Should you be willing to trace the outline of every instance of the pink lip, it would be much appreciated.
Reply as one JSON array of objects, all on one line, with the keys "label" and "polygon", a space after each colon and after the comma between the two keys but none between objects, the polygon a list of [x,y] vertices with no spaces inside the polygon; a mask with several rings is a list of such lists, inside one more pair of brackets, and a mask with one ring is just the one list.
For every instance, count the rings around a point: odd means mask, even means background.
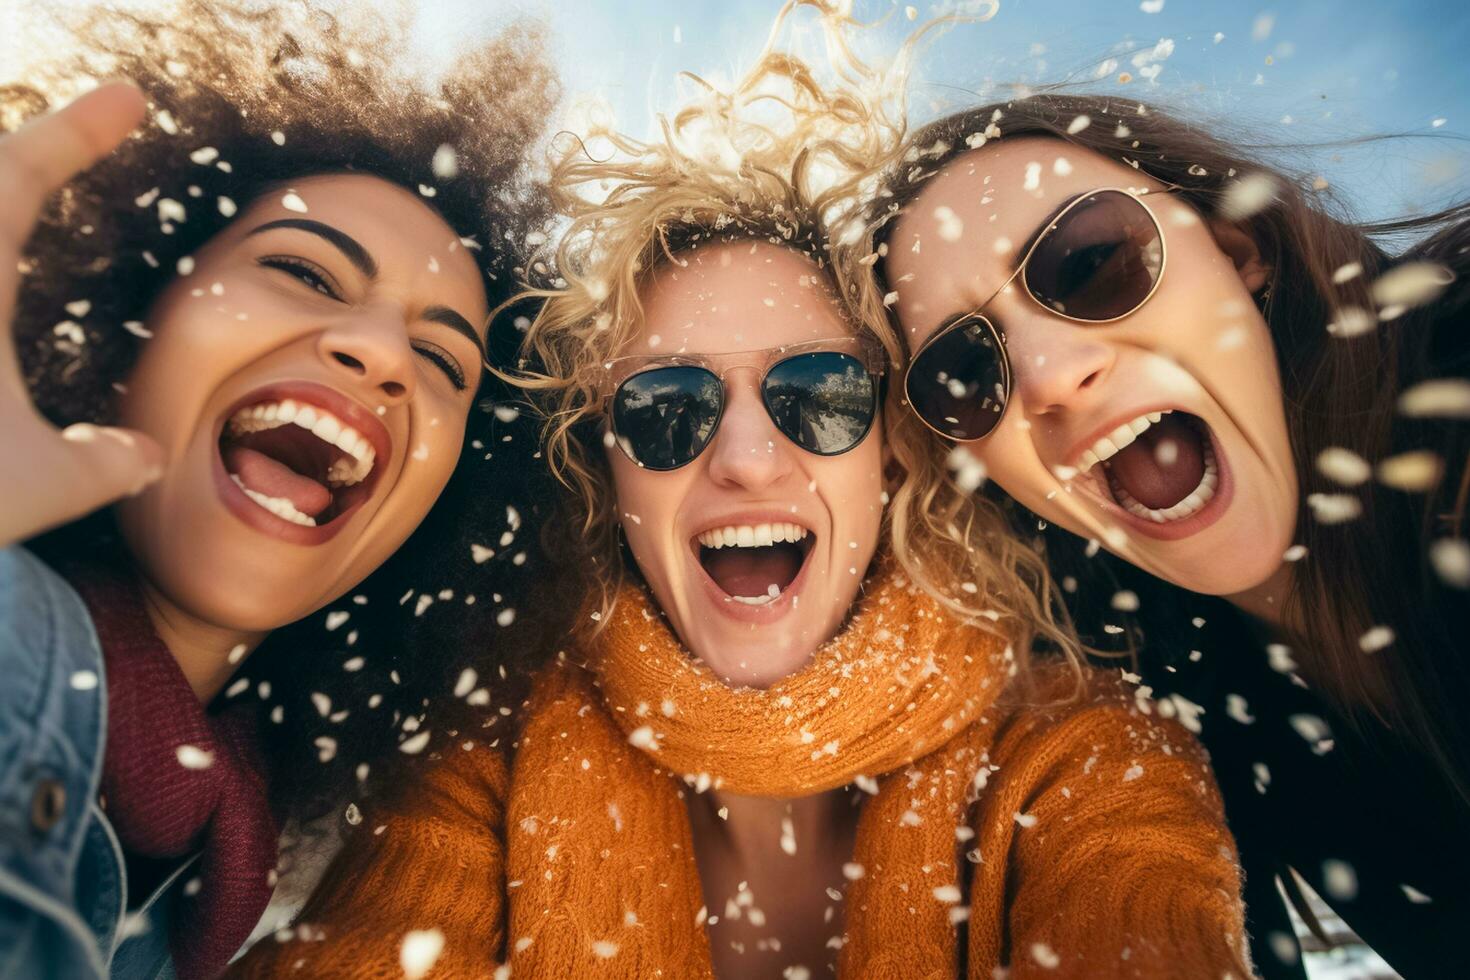
[{"label": "pink lip", "polygon": [[[1184,519],[1161,524],[1138,517],[1120,506],[1106,493],[1087,489],[1105,513],[1129,529],[1145,536],[1161,540],[1179,540],[1196,534],[1215,523],[1227,510],[1232,499],[1234,490],[1233,474],[1224,450],[1212,427],[1206,425],[1219,472],[1219,484],[1215,494],[1201,510]],[[1101,463],[1086,475],[1093,479],[1106,479],[1099,471]]]},{"label": "pink lip", "polygon": [[795,600],[802,590],[812,559],[812,551],[807,552],[797,575],[776,600],[763,605],[750,605],[734,601],[708,574],[698,559],[698,534],[714,528],[732,525],[755,525],[778,522],[795,524],[805,528],[815,537],[815,531],[789,511],[767,510],[738,513],[702,522],[699,528],[691,537],[691,561],[702,589],[714,607],[725,616],[737,622],[758,625],[773,624],[795,608]]},{"label": "pink lip", "polygon": [[[290,543],[307,546],[320,545],[336,536],[361,506],[371,498],[380,477],[391,457],[392,441],[390,434],[374,412],[332,388],[312,382],[280,382],[260,387],[238,400],[218,421],[214,434],[213,478],[218,492],[227,509],[252,528]],[[327,523],[314,527],[299,525],[278,517],[254,502],[231,480],[218,450],[218,443],[225,425],[241,408],[263,402],[289,399],[323,409],[350,425],[373,446],[375,454],[373,471],[364,482],[360,498]]]}]

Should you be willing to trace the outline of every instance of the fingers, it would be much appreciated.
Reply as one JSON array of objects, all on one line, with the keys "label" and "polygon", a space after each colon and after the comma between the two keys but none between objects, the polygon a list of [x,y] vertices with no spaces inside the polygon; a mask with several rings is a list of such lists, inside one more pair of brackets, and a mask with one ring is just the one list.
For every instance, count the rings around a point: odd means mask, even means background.
[{"label": "fingers", "polygon": [[137,494],[162,477],[167,457],[157,441],[135,430],[84,424],[73,425],[59,433],[38,416],[33,424],[21,424],[8,434],[7,453],[30,463],[0,474],[0,497],[6,504],[0,511],[0,549],[76,519],[124,497]]},{"label": "fingers", "polygon": [[85,492],[77,497],[84,513],[125,496],[135,495],[162,476],[166,457],[161,447],[153,438],[135,430],[81,423],[62,430],[61,437],[73,446],[77,468],[87,475]]},{"label": "fingers", "polygon": [[69,427],[60,438],[32,409],[9,334],[21,251],[47,198],[79,172],[113,150],[140,123],[146,106],[142,93],[130,83],[112,83],[98,89],[0,139],[0,418],[4,418],[6,450],[19,465],[0,482],[5,504],[0,517],[0,545],[23,539],[81,516],[119,498],[137,492],[161,476],[165,455],[157,442],[135,431],[86,425]]},{"label": "fingers", "polygon": [[163,476],[166,456],[160,445],[152,438],[136,430],[84,424],[71,425],[60,434],[70,450],[60,467],[68,476],[51,481],[55,492],[47,522],[53,526],[68,522],[121,499],[138,494]]},{"label": "fingers", "polygon": [[142,92],[130,83],[116,82],[104,85],[55,112],[33,120],[14,133],[0,139],[0,187],[5,188],[5,205],[0,210],[0,235],[18,248],[24,243],[46,198],[79,172],[113,150],[141,122],[146,105]]}]

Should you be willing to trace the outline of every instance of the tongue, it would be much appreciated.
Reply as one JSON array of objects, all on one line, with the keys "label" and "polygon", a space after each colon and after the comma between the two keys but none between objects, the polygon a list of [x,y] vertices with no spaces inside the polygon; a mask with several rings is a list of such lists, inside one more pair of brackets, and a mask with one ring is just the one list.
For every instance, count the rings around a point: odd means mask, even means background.
[{"label": "tongue", "polygon": [[1149,508],[1164,509],[1176,505],[1198,486],[1205,472],[1203,434],[1178,411],[1153,424],[1131,444],[1108,460],[1109,475],[1138,502]]},{"label": "tongue", "polygon": [[248,488],[266,496],[288,499],[301,513],[314,518],[327,509],[333,499],[329,489],[316,481],[301,475],[272,457],[240,445],[232,445],[224,448],[222,453],[226,470],[237,477]]},{"label": "tongue", "polygon": [[726,548],[715,550],[703,549],[701,559],[704,568],[721,589],[731,596],[754,597],[769,595],[769,586],[774,585],[784,591],[800,571],[802,556],[799,548],[788,542],[760,548]]}]

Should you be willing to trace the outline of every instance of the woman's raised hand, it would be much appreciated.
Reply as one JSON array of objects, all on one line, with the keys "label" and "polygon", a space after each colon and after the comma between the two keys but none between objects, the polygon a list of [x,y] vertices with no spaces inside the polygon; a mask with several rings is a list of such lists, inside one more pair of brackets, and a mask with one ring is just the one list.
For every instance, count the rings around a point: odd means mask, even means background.
[{"label": "woman's raised hand", "polygon": [[47,198],[78,173],[114,149],[141,121],[146,107],[141,91],[128,83],[108,83],[57,111],[32,121],[14,133],[0,138],[0,460],[0,548],[81,516],[126,495],[135,494],[163,474],[164,452],[154,440],[134,430],[79,424],[59,431],[38,413],[29,396],[11,333],[22,252]]}]

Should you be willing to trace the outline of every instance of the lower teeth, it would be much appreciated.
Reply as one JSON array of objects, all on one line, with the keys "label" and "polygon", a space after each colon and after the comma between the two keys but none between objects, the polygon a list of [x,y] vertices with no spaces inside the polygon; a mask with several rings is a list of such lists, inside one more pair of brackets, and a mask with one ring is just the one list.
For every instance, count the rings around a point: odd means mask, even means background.
[{"label": "lower teeth", "polygon": [[317,526],[315,519],[301,512],[287,498],[271,497],[247,487],[236,474],[230,474],[230,478],[251,500],[280,518],[302,526],[313,527]]},{"label": "lower teeth", "polygon": [[732,600],[746,605],[761,606],[774,601],[782,595],[779,587],[773,583],[768,588],[767,594],[762,596],[729,596]]},{"label": "lower teeth", "polygon": [[1145,520],[1160,524],[1184,519],[1202,510],[1218,490],[1218,468],[1216,459],[1211,447],[1205,446],[1204,451],[1205,468],[1199,485],[1179,502],[1167,508],[1159,509],[1147,507],[1131,497],[1108,471],[1109,486],[1119,504],[1130,513]]}]

